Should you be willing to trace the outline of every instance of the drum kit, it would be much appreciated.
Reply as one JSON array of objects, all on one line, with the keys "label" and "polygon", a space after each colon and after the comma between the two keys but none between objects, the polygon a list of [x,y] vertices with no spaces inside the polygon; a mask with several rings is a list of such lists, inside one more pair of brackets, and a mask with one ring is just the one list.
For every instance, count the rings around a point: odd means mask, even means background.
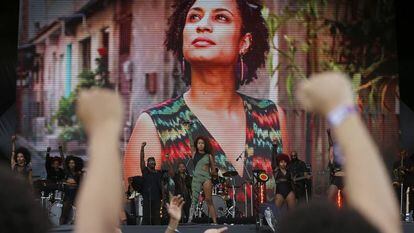
[{"label": "drum kit", "polygon": [[[269,179],[269,177],[264,170],[254,170],[252,178],[238,186],[235,185],[235,178],[239,175],[237,171],[228,171],[222,174],[222,177],[213,180],[212,200],[218,217],[232,218],[241,217],[249,217],[249,212],[251,216],[257,215],[257,204],[264,203],[266,195],[266,183]],[[207,203],[204,199],[204,193],[202,191],[198,200],[198,206],[196,209],[196,217],[202,218],[204,216],[209,216]],[[244,214],[236,207],[236,190],[239,188],[244,188],[244,192],[245,196],[244,201]],[[247,191],[250,187],[250,207],[249,209]],[[255,195],[255,201],[253,200]]]},{"label": "drum kit", "polygon": [[[51,182],[47,180],[39,180],[35,182],[35,186],[40,192],[40,198],[41,206],[46,210],[50,220],[53,225],[57,226],[61,225],[60,218],[62,214],[64,198],[65,183],[61,182]],[[72,209],[69,214],[68,219],[70,219],[70,222],[73,223],[75,219],[76,208],[72,205]]]},{"label": "drum kit", "polygon": [[[239,175],[237,171],[227,171],[220,176],[212,179],[213,186],[212,193],[212,201],[216,211],[218,217],[230,217],[235,218],[238,211],[236,207],[235,191],[237,187],[235,185],[234,178]],[[205,216],[209,216],[207,203],[204,199],[204,195],[203,190],[200,194],[198,205],[196,209],[196,217],[201,218]]]}]

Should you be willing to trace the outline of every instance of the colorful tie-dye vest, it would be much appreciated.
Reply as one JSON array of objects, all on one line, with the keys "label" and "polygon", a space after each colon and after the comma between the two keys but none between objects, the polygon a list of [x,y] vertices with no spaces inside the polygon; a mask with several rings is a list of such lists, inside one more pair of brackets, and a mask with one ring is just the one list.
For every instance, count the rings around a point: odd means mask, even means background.
[{"label": "colorful tie-dye vest", "polygon": [[[183,95],[176,98],[168,100],[153,107],[144,112],[150,115],[157,130],[162,149],[161,155],[164,162],[166,158],[165,155],[170,154],[169,159],[175,162],[180,160],[185,161],[191,173],[192,165],[191,161],[192,153],[191,147],[193,140],[199,136],[203,136],[208,138],[213,148],[213,153],[217,166],[222,173],[229,171],[235,170],[232,164],[226,160],[226,156],[219,144],[212,136],[185,103]],[[267,191],[268,201],[273,200],[275,186],[271,164],[272,148],[273,150],[272,138],[276,138],[279,142],[278,153],[282,153],[282,139],[278,115],[278,111],[275,104],[269,100],[260,100],[241,94],[240,95],[243,100],[246,114],[246,149],[245,154],[248,155],[245,165],[244,174],[236,178],[236,185],[242,184],[244,180],[252,174],[252,170],[259,169],[266,171],[270,178],[267,184]],[[236,192],[238,201],[244,200],[244,191]],[[190,127],[185,128],[183,122],[191,122]],[[249,188],[247,192],[250,197]]]}]

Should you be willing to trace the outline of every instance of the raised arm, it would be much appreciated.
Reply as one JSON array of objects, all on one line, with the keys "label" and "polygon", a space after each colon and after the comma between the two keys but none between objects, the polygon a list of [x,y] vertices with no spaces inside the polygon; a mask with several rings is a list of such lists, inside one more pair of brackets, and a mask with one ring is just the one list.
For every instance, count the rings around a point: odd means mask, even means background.
[{"label": "raised arm", "polygon": [[16,154],[15,153],[15,145],[16,137],[14,134],[11,139],[12,143],[12,152],[10,160],[11,164],[11,169],[13,170],[16,164],[15,159]]},{"label": "raised arm", "polygon": [[[81,183],[77,204],[77,208],[75,232],[80,233],[88,233],[92,232],[109,233],[119,232],[118,228],[120,216],[119,210],[122,208],[122,186],[121,159],[119,150],[120,146],[119,139],[121,130],[123,113],[121,97],[110,91],[101,89],[102,90],[91,90],[81,92],[77,108],[77,113],[84,126],[89,139],[88,154],[90,157],[88,164],[88,172]],[[101,190],[100,196],[96,196],[96,190]]]},{"label": "raised arm", "polygon": [[127,181],[128,177],[138,176],[142,174],[141,169],[141,162],[140,149],[143,142],[150,142],[145,148],[145,153],[148,155],[154,156],[157,165],[156,169],[160,169],[161,161],[161,146],[159,138],[155,127],[150,116],[146,113],[142,113],[138,119],[127,146],[124,158],[124,175],[125,185],[127,186],[128,182]]},{"label": "raised arm", "polygon": [[48,173],[49,173],[51,166],[50,155],[51,147],[47,147],[45,162],[45,168]]},{"label": "raised arm", "polygon": [[145,165],[145,150],[146,142],[144,142],[141,144],[140,155],[140,169],[142,173],[144,173]]},{"label": "raised arm", "polygon": [[353,94],[350,81],[344,74],[330,72],[314,76],[310,81],[306,80],[298,87],[298,98],[305,109],[319,113],[326,117],[330,120],[334,135],[345,157],[345,163],[344,168],[346,172],[345,179],[349,204],[360,213],[383,233],[402,233],[397,205],[397,201],[393,192],[390,179],[388,176],[379,152],[368,132],[361,118],[357,112],[350,110],[354,106],[353,101]]},{"label": "raised arm", "polygon": [[62,145],[59,145],[59,151],[62,164],[64,163],[65,159],[65,158]]},{"label": "raised arm", "polygon": [[211,170],[211,174],[214,176],[217,176],[218,175],[217,172],[216,166],[215,159],[213,155],[209,154],[209,158]]}]

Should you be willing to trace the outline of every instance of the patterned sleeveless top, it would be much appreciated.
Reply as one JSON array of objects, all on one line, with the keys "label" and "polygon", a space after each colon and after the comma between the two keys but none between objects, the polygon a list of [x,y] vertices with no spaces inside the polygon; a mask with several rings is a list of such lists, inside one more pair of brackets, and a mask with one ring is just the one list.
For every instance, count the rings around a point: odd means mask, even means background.
[{"label": "patterned sleeveless top", "polygon": [[[212,146],[212,152],[215,157],[216,165],[222,173],[235,170],[232,164],[228,161],[224,152],[220,145],[189,108],[186,104],[183,95],[179,97],[165,101],[145,111],[152,119],[157,131],[161,145],[161,160],[166,161],[165,155],[169,153],[169,158],[172,162],[185,161],[189,161],[192,156],[192,150],[193,140],[199,136],[203,136],[209,139]],[[271,163],[273,146],[272,139],[275,138],[279,141],[278,153],[282,153],[282,139],[278,114],[278,111],[275,104],[269,100],[260,100],[238,93],[243,100],[246,117],[246,125],[245,154],[248,156],[245,163],[244,174],[236,178],[236,185],[241,184],[245,179],[252,175],[252,170],[259,169],[266,171],[270,178],[267,184],[267,191],[268,200],[273,199],[275,186],[272,171]],[[244,200],[244,192],[238,192],[237,200]],[[192,163],[187,163],[189,171],[193,170]],[[183,122],[191,122],[189,127],[185,128]],[[250,189],[248,189],[248,196],[250,196]]]}]

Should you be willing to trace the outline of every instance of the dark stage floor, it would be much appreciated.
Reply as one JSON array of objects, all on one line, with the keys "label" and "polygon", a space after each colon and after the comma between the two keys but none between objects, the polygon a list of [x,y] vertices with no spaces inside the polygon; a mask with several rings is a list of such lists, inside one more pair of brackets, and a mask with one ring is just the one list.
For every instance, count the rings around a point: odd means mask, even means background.
[{"label": "dark stage floor", "polygon": [[[183,225],[179,227],[180,232],[185,233],[199,233],[204,231],[209,228],[220,228],[226,226],[230,229],[226,232],[233,233],[251,233],[256,232],[256,225],[251,224],[245,225],[240,224],[234,225],[221,225],[213,226],[206,224],[193,224],[189,225]],[[122,233],[136,233],[140,232],[149,233],[161,233],[165,231],[166,227],[165,225],[161,226],[146,226],[132,225],[122,226]],[[51,233],[66,232],[73,232],[73,226],[69,225],[65,225],[59,227],[52,230]],[[404,233],[414,233],[414,223],[403,223]]]}]

